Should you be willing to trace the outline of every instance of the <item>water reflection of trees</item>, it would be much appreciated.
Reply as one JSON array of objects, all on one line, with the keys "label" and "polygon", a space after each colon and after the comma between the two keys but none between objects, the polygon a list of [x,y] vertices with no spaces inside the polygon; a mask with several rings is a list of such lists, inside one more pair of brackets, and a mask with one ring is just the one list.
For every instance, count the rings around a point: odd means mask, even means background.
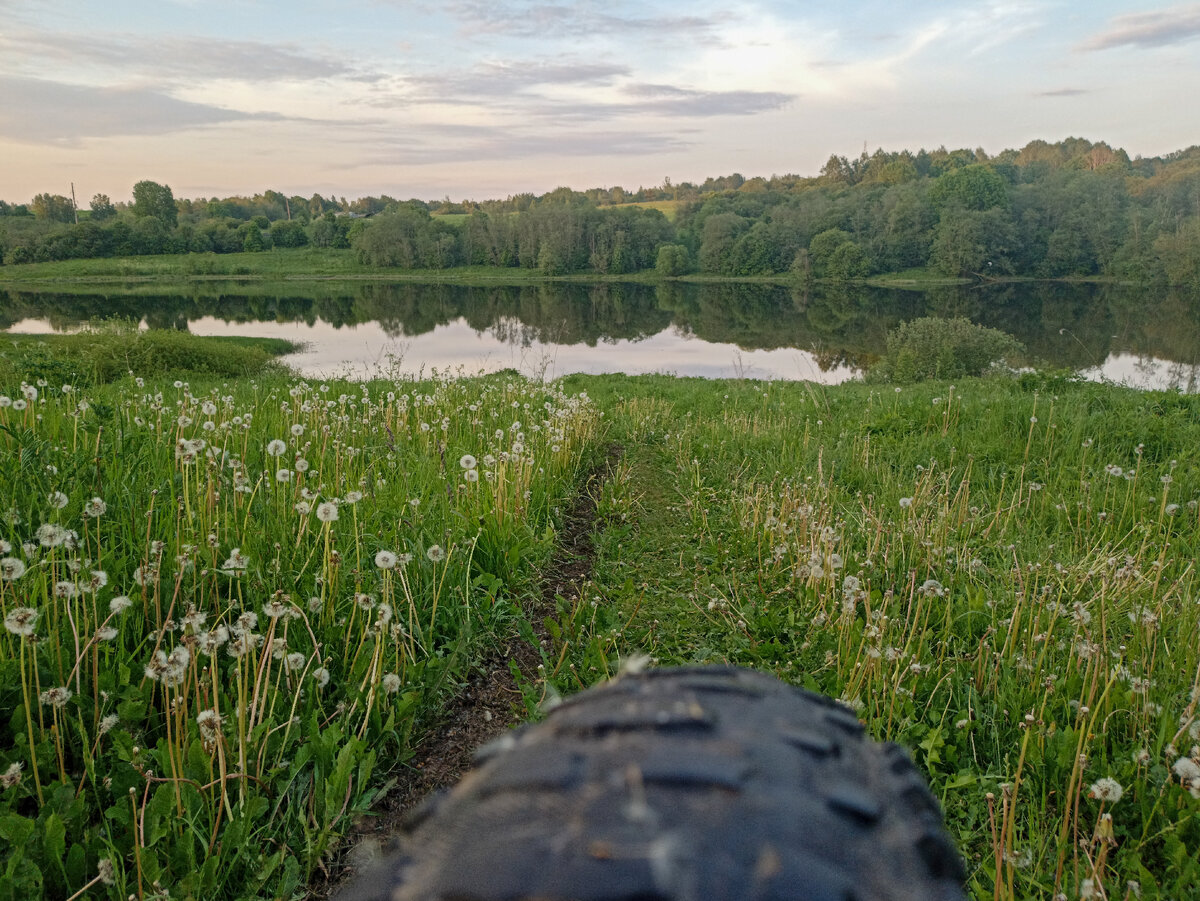
[{"label": "water reflection of trees", "polygon": [[213,284],[191,286],[178,292],[149,294],[114,289],[90,294],[0,290],[0,328],[27,318],[47,319],[54,329],[68,329],[84,322],[117,319],[143,321],[154,327],[185,329],[195,318],[210,317],[229,322],[326,323],[338,328],[375,321],[391,338],[415,337],[461,319],[477,330],[516,344],[597,344],[650,337],[673,325],[700,340],[734,344],[745,350],[797,347],[813,353],[822,367],[867,365],[882,352],[887,331],[902,321],[924,315],[962,316],[1013,334],[1027,346],[1030,361],[1068,368],[1094,367],[1116,352],[1157,358],[1188,367],[1200,363],[1200,301],[1183,293],[1080,284],[1050,283],[942,287],[913,291],[851,287],[806,289],[754,284],[691,284],[670,282],[654,286],[621,283],[494,286],[323,283],[304,290]]}]

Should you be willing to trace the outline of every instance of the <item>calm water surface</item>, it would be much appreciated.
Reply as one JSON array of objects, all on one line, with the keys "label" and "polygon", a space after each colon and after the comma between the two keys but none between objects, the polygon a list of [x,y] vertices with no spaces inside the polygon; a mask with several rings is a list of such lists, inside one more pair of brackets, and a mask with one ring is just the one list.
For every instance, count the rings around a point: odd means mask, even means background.
[{"label": "calm water surface", "polygon": [[16,333],[74,329],[89,321],[119,318],[206,335],[278,336],[305,343],[305,349],[286,361],[312,376],[428,373],[433,369],[474,371],[512,368],[530,374],[669,372],[685,376],[810,380],[831,384],[857,377],[884,351],[886,332],[902,321],[924,315],[959,316],[1012,333],[1026,345],[1029,364],[1076,370],[1087,376],[1149,388],[1200,391],[1200,304],[1179,294],[1086,285],[1030,284],[909,291],[862,288],[805,290],[756,285],[557,285],[478,287],[437,285],[324,282],[275,286],[219,283],[191,284],[151,295],[146,285],[89,294],[0,290],[0,327]]}]

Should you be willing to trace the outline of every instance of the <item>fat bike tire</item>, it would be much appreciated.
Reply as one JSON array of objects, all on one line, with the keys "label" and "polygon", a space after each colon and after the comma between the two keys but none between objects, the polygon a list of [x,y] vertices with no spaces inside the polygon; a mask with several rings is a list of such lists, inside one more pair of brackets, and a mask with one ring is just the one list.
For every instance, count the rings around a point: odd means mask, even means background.
[{"label": "fat bike tire", "polygon": [[475,769],[452,791],[431,797],[409,817],[393,851],[338,896],[339,901],[552,901],[705,901],[719,899],[770,901],[946,901],[965,898],[963,862],[944,828],[939,806],[906,752],[896,744],[873,742],[850,709],[826,697],[793,687],[767,674],[733,667],[708,666],[649,670],[620,678],[567,699],[541,722],[515,730],[478,750]]}]

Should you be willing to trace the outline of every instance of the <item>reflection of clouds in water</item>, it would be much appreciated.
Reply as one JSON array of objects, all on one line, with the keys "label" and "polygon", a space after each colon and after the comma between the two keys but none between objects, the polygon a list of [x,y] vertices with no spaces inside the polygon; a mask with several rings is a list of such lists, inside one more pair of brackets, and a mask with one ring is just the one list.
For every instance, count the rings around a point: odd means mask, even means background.
[{"label": "reflection of clouds in water", "polygon": [[1079,371],[1081,375],[1089,380],[1106,381],[1143,389],[1181,391],[1195,394],[1200,388],[1200,362],[1184,363],[1167,361],[1152,357],[1129,354],[1113,354],[1108,357],[1102,365]]},{"label": "reflection of clouds in water", "polygon": [[480,333],[461,319],[400,342],[392,341],[376,323],[337,328],[325,324],[257,323],[233,324],[210,318],[192,321],[188,327],[194,334],[278,337],[307,343],[306,349],[284,360],[309,376],[329,376],[350,373],[359,377],[385,372],[410,375],[463,368],[466,373],[512,368],[529,375],[555,377],[577,372],[642,374],[659,372],[710,378],[808,379],[832,385],[856,377],[855,370],[843,366],[822,373],[813,355],[796,349],[744,350],[732,344],[712,343],[689,337],[673,327],[638,341],[622,339],[595,345],[541,343],[514,321]]},{"label": "reflection of clouds in water", "polygon": [[[311,326],[301,322],[228,322],[207,316],[189,322],[189,330],[196,335],[233,335],[282,338],[304,344],[304,349],[283,359],[305,375],[331,377],[412,376],[429,374],[433,370],[473,374],[511,368],[531,376],[552,378],[572,373],[667,373],[693,377],[804,380],[834,385],[858,377],[857,369],[839,364],[823,372],[814,353],[797,349],[747,350],[730,343],[707,342],[674,325],[652,336],[636,339],[601,339],[596,345],[547,343],[536,340],[533,329],[510,317],[484,331],[477,331],[460,318],[422,334],[398,340],[377,322],[338,327],[320,320]],[[1143,355],[1113,354],[1102,365],[1079,371],[1087,379],[1108,381],[1146,389],[1200,392],[1200,362],[1178,363]],[[12,333],[48,333],[56,330],[47,320],[25,319],[5,330]]]}]

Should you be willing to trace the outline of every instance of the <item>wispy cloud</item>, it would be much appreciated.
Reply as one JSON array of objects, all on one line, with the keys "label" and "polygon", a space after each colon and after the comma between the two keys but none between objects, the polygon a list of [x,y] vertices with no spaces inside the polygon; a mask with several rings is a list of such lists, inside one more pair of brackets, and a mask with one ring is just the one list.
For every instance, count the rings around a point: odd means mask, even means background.
[{"label": "wispy cloud", "polygon": [[701,91],[663,84],[640,83],[627,86],[623,92],[631,98],[632,102],[607,105],[614,111],[624,114],[639,114],[678,117],[745,116],[782,108],[796,99],[795,95],[781,92],[742,90],[718,91]]},{"label": "wispy cloud", "polygon": [[423,128],[369,154],[347,167],[381,165],[414,165],[469,162],[503,162],[527,159],[551,159],[565,157],[610,157],[658,154],[681,149],[690,145],[678,133],[654,134],[615,130],[576,131],[553,134],[514,131],[510,129],[478,127],[433,126]]},{"label": "wispy cloud", "polygon": [[1037,92],[1034,96],[1055,98],[1053,97],[1074,97],[1088,94],[1092,92],[1087,89],[1068,87]]},{"label": "wispy cloud", "polygon": [[[250,113],[181,100],[156,91],[141,89],[98,88],[28,78],[0,75],[0,93],[6,100],[0,107],[0,132],[10,139],[24,143],[74,145],[87,138],[138,135],[161,135],[194,128],[246,120],[279,121],[287,118],[273,113]],[[54,110],[53,115],[45,115],[45,110]]]},{"label": "wispy cloud", "polygon": [[24,63],[25,74],[30,74],[30,68],[43,69],[47,64],[62,69],[97,68],[119,74],[122,80],[138,77],[159,82],[187,83],[197,80],[230,80],[250,82],[297,81],[338,78],[371,79],[378,76],[361,71],[332,55],[311,52],[292,45],[199,37],[149,36],[126,34],[90,34],[86,36],[40,31],[10,31],[0,35],[0,58],[7,60],[6,68],[11,72]]},{"label": "wispy cloud", "polygon": [[612,84],[616,77],[630,75],[630,68],[622,64],[553,60],[549,61],[488,61],[466,70],[457,70],[407,77],[404,81],[411,92],[408,98],[425,101],[467,103],[477,102],[480,97],[507,96],[536,89],[569,86],[601,87]]},{"label": "wispy cloud", "polygon": [[407,106],[445,106],[478,107],[493,115],[500,114],[542,121],[598,121],[635,116],[684,117],[745,116],[781,108],[795,99],[795,94],[773,91],[741,90],[701,90],[672,84],[629,81],[633,71],[626,65],[595,62],[514,60],[486,62],[468,70],[433,73],[398,80],[399,87],[382,89],[363,103],[380,109]]},{"label": "wispy cloud", "polygon": [[1113,19],[1107,29],[1091,37],[1079,47],[1086,51],[1096,51],[1125,46],[1153,48],[1194,40],[1200,36],[1200,3],[1191,3],[1156,11],[1119,16]]},{"label": "wispy cloud", "polygon": [[532,2],[526,0],[455,0],[446,7],[461,23],[467,33],[482,32],[527,37],[637,36],[665,40],[719,41],[720,27],[732,18],[731,14],[702,15],[652,14],[621,12],[621,2],[601,3],[578,0],[571,2]]}]

